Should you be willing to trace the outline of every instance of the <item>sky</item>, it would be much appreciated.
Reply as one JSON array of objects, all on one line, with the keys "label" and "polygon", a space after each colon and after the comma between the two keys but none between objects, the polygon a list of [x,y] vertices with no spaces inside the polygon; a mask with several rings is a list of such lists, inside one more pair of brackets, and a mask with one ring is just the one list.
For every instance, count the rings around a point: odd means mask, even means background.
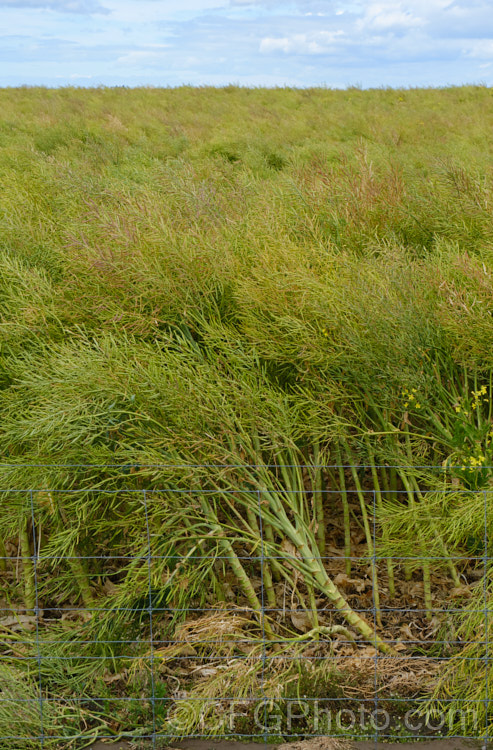
[{"label": "sky", "polygon": [[349,86],[376,87],[442,86],[469,83],[493,85],[493,0],[250,0],[0,0],[0,86],[37,85],[56,86],[152,86],[203,85],[280,86],[345,88]]}]

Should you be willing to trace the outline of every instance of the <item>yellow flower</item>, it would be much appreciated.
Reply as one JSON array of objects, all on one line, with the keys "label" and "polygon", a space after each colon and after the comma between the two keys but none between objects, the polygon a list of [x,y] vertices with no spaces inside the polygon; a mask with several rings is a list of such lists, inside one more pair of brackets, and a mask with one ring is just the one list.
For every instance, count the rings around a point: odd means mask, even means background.
[{"label": "yellow flower", "polygon": [[416,405],[415,403],[416,409],[420,409],[421,407],[420,403],[416,403]]},{"label": "yellow flower", "polygon": [[411,393],[409,396],[409,401],[415,400],[413,399],[415,398],[413,394]]},{"label": "yellow flower", "polygon": [[456,412],[459,413],[460,413],[461,409],[462,408],[458,405],[454,405],[456,406],[454,407]]},{"label": "yellow flower", "polygon": [[404,408],[407,408],[409,405],[407,401],[405,404],[404,402]]}]

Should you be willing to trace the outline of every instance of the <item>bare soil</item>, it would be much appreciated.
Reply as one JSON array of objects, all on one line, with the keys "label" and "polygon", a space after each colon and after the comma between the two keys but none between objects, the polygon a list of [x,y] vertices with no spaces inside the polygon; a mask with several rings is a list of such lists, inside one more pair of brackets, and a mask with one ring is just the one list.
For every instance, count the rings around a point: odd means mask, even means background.
[{"label": "bare soil", "polygon": [[[351,741],[320,737],[316,738],[277,745],[268,743],[269,750],[405,750],[411,747],[415,750],[481,750],[486,746],[480,741],[451,738],[423,741],[419,741],[419,748],[416,748],[416,742],[400,743],[393,743],[366,741]],[[208,739],[193,739],[175,743],[167,750],[259,750],[261,743],[232,741]],[[127,742],[107,743],[99,741],[90,746],[89,750],[134,750],[135,744]],[[489,742],[486,750],[493,750],[493,742]],[[158,745],[159,750],[164,750],[165,745]],[[152,750],[152,744],[148,743],[148,750]]]}]

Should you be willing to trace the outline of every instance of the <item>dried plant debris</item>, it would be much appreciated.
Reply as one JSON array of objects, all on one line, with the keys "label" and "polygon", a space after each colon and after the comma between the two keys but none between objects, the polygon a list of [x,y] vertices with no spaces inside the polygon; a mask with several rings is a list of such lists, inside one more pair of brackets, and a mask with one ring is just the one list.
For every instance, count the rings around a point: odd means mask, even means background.
[{"label": "dried plant debris", "polygon": [[355,744],[347,739],[335,737],[334,738],[326,737],[316,737],[316,738],[284,743],[277,746],[277,750],[354,750]]}]

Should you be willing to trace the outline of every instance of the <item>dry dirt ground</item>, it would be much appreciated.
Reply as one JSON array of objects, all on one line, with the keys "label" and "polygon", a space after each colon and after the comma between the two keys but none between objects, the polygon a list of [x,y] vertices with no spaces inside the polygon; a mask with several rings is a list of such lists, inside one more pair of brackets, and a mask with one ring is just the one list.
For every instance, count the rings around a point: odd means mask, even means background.
[{"label": "dry dirt ground", "polygon": [[[485,747],[482,742],[451,738],[419,742],[419,746],[414,743],[388,743],[368,741],[358,741],[352,742],[320,737],[307,740],[277,745],[272,744],[267,745],[269,750],[409,750],[410,747],[414,750],[481,750]],[[189,740],[174,744],[169,750],[229,750],[259,750],[261,743],[248,743],[212,740]],[[136,746],[124,741],[110,744],[98,742],[90,746],[89,750],[132,750]],[[489,742],[487,750],[493,750],[493,742]],[[164,750],[164,746],[158,746],[160,750]],[[149,750],[152,750],[152,746],[149,742]]]}]

